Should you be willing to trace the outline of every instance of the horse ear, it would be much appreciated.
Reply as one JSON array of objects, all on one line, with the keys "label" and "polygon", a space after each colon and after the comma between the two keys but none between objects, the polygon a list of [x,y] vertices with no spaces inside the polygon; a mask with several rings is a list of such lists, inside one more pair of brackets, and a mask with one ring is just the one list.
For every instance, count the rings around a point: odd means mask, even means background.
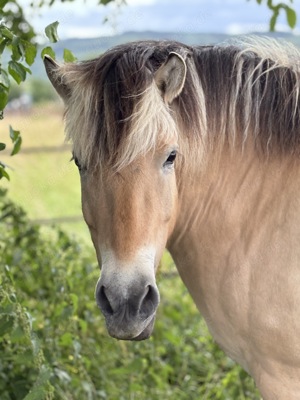
[{"label": "horse ear", "polygon": [[66,84],[64,83],[62,75],[60,72],[61,67],[58,63],[49,56],[45,54],[44,59],[43,59],[47,75],[49,79],[56,91],[62,99],[66,102],[70,96],[70,90]]},{"label": "horse ear", "polygon": [[168,57],[167,61],[163,65],[159,67],[155,74],[155,81],[158,87],[161,91],[163,95],[164,101],[170,104],[181,92],[183,88],[185,82],[187,66],[182,56],[175,52],[171,52]]}]

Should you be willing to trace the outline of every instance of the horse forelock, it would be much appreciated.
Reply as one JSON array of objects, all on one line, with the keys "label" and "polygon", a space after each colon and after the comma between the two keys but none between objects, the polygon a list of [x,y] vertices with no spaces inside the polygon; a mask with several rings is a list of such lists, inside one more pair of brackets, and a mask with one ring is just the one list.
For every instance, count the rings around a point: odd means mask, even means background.
[{"label": "horse forelock", "polygon": [[165,55],[160,54],[153,42],[148,42],[143,44],[139,43],[112,49],[97,59],[77,64],[62,66],[62,78],[71,89],[71,93],[65,113],[67,138],[73,142],[73,152],[85,166],[95,166],[99,164],[112,167],[117,170],[129,164],[136,158],[155,148],[172,137],[177,138],[178,131],[174,116],[170,108],[163,100],[160,92],[154,81],[154,74],[159,65],[167,58],[168,50],[164,49]]},{"label": "horse forelock", "polygon": [[[85,166],[109,165],[117,169],[124,167],[138,157],[157,147],[161,141],[168,141],[170,137],[184,138],[185,142],[193,143],[193,147],[205,151],[216,143],[228,144],[235,148],[239,143],[242,147],[250,140],[255,143],[255,147],[264,153],[280,152],[299,153],[300,146],[299,67],[300,53],[291,46],[283,45],[274,40],[253,38],[229,45],[198,47],[189,47],[176,42],[157,42],[151,41],[132,43],[114,48],[97,59],[77,64],[67,64],[61,68],[62,79],[72,89],[66,110],[66,126],[67,138],[73,142],[74,153]],[[180,95],[169,106],[164,102],[154,80],[154,73],[172,51],[180,53],[185,59],[187,66],[187,73],[184,87]],[[199,157],[191,157],[195,162],[199,162]],[[194,143],[200,140],[200,146]]]}]

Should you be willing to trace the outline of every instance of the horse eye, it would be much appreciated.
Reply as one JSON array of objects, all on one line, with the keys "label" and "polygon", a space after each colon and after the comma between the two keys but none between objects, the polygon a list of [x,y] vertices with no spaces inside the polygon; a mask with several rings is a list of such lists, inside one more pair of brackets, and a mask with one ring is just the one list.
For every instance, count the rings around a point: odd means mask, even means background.
[{"label": "horse eye", "polygon": [[167,159],[164,164],[164,167],[173,165],[174,162],[176,158],[177,153],[176,150],[173,150],[169,155]]},{"label": "horse eye", "polygon": [[78,158],[73,155],[72,159],[70,160],[74,160],[75,165],[78,167],[79,171],[83,170],[82,169],[82,167],[78,159]]}]

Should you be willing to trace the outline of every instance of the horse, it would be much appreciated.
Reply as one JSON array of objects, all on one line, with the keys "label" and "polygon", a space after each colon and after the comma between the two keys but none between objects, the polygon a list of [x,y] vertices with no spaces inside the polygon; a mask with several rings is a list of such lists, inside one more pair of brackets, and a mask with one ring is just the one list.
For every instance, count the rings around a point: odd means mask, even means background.
[{"label": "horse", "polygon": [[80,172],[83,216],[89,228],[101,270],[95,293],[97,303],[104,315],[108,332],[112,337],[125,340],[143,340],[151,335],[160,298],[155,277],[163,251],[166,247],[172,256],[180,276],[219,346],[251,375],[265,400],[298,400],[300,396],[300,102],[300,53],[292,45],[268,38],[250,37],[242,40],[211,46],[190,46],[174,41],[141,41],[120,45],[109,50],[96,59],[60,65],[46,55],[44,61],[48,78],[65,103],[65,127],[67,139],[73,143],[73,158]]}]

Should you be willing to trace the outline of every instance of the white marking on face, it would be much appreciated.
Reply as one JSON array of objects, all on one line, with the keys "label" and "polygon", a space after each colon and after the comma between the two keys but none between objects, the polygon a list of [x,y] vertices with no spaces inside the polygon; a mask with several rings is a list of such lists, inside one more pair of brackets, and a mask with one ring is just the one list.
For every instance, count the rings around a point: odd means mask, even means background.
[{"label": "white marking on face", "polygon": [[97,287],[101,279],[101,284],[105,286],[108,285],[118,291],[122,291],[125,298],[128,298],[128,290],[131,290],[132,282],[142,277],[145,282],[156,287],[155,276],[156,250],[154,246],[145,246],[137,251],[134,257],[129,261],[120,260],[112,249],[102,249],[100,250],[102,262],[101,271],[101,275],[97,283]]}]

